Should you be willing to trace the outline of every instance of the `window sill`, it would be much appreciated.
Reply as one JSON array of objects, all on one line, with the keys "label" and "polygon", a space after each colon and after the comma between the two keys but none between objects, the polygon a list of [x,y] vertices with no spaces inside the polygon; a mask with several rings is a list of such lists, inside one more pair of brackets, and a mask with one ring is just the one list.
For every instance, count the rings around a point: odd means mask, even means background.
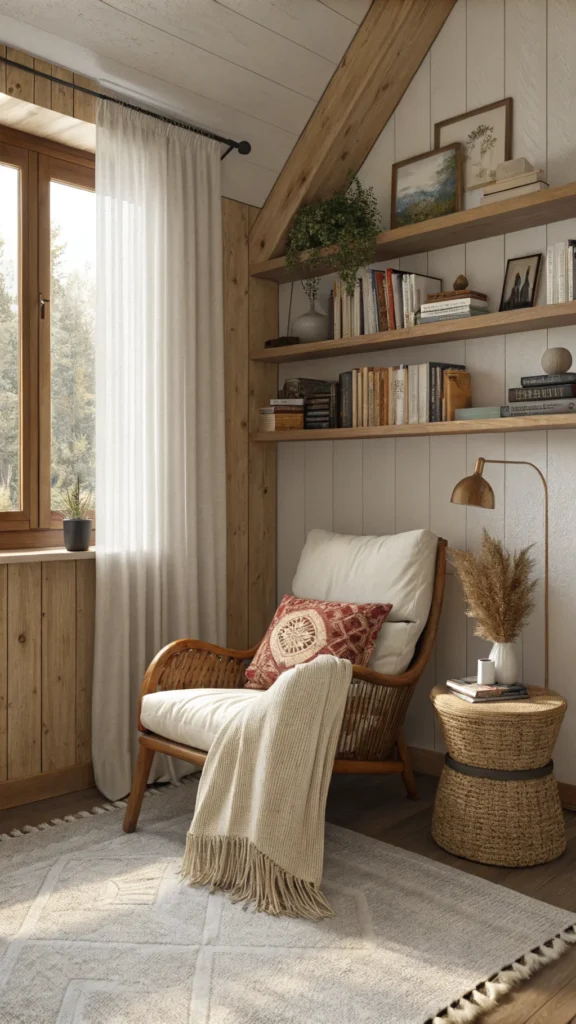
[{"label": "window sill", "polygon": [[61,561],[94,559],[96,554],[94,546],[87,551],[68,552],[65,548],[59,548],[8,550],[0,551],[0,565],[31,562]]}]

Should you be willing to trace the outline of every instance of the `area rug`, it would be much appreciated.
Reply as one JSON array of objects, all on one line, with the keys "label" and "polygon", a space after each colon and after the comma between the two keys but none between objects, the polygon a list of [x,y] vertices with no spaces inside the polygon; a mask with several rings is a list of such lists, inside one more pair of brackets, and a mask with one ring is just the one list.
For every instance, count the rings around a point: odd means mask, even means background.
[{"label": "area rug", "polygon": [[0,846],[0,1018],[6,1024],[198,1024],[407,1024],[472,1021],[512,986],[558,956],[574,941],[573,915],[462,872],[340,828],[328,826],[324,886],[336,915],[320,923],[267,916],[231,904],[225,896],[183,884],[179,872],[196,790],[196,781],[149,796],[145,802],[138,832],[128,836],[121,833],[122,805],[1,839]]}]

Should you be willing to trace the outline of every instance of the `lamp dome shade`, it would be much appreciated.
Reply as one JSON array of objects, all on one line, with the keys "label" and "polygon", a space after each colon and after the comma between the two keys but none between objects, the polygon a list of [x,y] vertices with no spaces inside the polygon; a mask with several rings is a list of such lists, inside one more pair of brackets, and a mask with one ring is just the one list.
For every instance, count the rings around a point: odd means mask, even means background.
[{"label": "lamp dome shade", "polygon": [[460,480],[456,485],[452,493],[451,502],[457,504],[492,509],[495,507],[495,499],[493,490],[491,486],[478,471],[473,474]]}]

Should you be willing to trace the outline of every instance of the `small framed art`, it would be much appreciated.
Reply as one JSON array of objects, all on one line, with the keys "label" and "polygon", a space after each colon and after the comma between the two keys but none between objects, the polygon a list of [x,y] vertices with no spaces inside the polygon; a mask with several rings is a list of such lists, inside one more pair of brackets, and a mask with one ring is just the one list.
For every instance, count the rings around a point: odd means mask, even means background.
[{"label": "small framed art", "polygon": [[462,146],[458,143],[454,143],[393,164],[392,171],[391,226],[393,228],[424,221],[459,211],[462,205]]},{"label": "small framed art", "polygon": [[530,307],[534,306],[542,255],[537,254],[528,256],[508,259],[499,310],[500,311]]},{"label": "small framed art", "polygon": [[512,98],[507,98],[492,104],[478,108],[435,124],[435,147],[442,147],[455,142],[460,142],[463,147],[463,170],[464,186],[466,190],[480,188],[494,181],[498,164],[511,158],[512,136]]}]

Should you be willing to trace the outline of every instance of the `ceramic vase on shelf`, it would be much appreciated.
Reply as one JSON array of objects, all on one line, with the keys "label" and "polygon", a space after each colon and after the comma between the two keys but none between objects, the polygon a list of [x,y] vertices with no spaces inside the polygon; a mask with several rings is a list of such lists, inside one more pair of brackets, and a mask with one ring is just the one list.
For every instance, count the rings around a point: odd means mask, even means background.
[{"label": "ceramic vase on shelf", "polygon": [[511,642],[494,643],[490,653],[490,659],[495,663],[495,680],[497,684],[511,685],[518,682],[518,665],[515,644]]},{"label": "ceramic vase on shelf", "polygon": [[317,311],[315,307],[315,300],[310,298],[310,307],[308,311],[295,319],[292,325],[292,334],[298,337],[301,342],[310,342],[328,340],[328,316]]}]

